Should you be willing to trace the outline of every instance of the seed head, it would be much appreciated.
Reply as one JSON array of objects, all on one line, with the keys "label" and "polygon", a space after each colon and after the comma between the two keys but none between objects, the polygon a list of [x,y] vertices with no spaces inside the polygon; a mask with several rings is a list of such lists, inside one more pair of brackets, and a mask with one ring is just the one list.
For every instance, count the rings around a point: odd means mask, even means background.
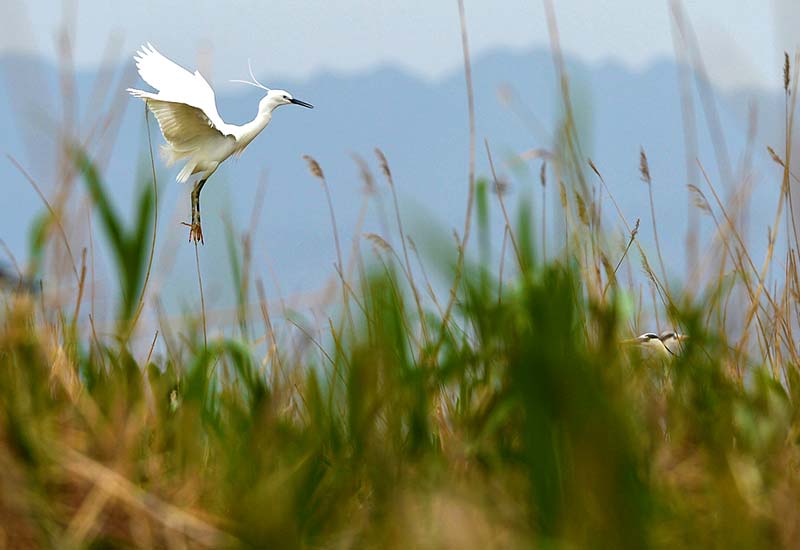
[{"label": "seed head", "polygon": [[651,184],[651,178],[649,170],[649,166],[647,158],[643,148],[640,148],[640,166],[641,180],[648,184]]},{"label": "seed head", "polygon": [[712,213],[710,205],[708,201],[703,193],[699,188],[692,184],[689,184],[688,187],[693,196],[693,201],[696,207],[702,211],[708,214]]},{"label": "seed head", "polygon": [[584,225],[589,226],[590,222],[587,210],[586,204],[583,198],[578,192],[574,192],[575,197],[578,211],[579,218]]},{"label": "seed head", "polygon": [[380,249],[386,252],[391,252],[392,248],[387,241],[380,236],[376,234],[372,233],[365,233],[364,237],[372,243],[375,247]]},{"label": "seed head", "polygon": [[790,61],[789,57],[788,52],[784,52],[784,64],[783,71],[784,89],[787,94],[789,93],[789,87],[791,78],[790,73]]},{"label": "seed head", "polygon": [[389,167],[388,162],[383,152],[379,148],[375,148],[375,153],[379,161],[382,170],[386,178],[390,180],[392,176]]},{"label": "seed head", "polygon": [[315,159],[308,155],[304,155],[303,158],[308,162],[309,169],[314,176],[324,181],[324,175],[322,170],[319,164]]},{"label": "seed head", "polygon": [[771,146],[767,146],[767,149],[773,161],[782,167],[784,166],[784,164],[782,160],[777,154]]}]

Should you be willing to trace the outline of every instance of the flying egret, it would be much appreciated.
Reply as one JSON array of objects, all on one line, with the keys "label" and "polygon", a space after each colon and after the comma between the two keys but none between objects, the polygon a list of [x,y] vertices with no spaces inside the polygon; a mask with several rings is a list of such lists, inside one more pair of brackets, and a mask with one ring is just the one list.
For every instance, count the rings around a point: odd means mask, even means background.
[{"label": "flying egret", "polygon": [[248,145],[270,122],[273,110],[281,105],[292,104],[313,108],[311,104],[296,99],[287,91],[269,89],[258,81],[249,66],[252,81],[233,80],[263,89],[268,93],[260,100],[256,117],[242,126],[224,123],[217,110],[214,91],[198,70],[192,73],[160,54],[149,42],[139,50],[134,58],[141,78],[158,92],[154,93],[131,88],[126,89],[132,96],[143,99],[156,118],[166,142],[162,147],[162,154],[168,166],[180,160],[187,161],[176,178],[178,182],[186,182],[193,174],[200,174],[191,193],[191,222],[189,240],[203,243],[200,215],[199,195],[208,179],[226,159],[233,155],[240,155]]}]

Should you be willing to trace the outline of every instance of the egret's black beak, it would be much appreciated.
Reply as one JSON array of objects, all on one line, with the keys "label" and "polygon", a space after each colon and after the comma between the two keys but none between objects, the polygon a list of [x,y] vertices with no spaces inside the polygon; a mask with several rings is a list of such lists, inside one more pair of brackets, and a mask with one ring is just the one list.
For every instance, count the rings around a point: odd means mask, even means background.
[{"label": "egret's black beak", "polygon": [[302,106],[307,108],[312,109],[315,107],[309,103],[296,99],[294,99],[294,98],[289,101],[293,104]]}]

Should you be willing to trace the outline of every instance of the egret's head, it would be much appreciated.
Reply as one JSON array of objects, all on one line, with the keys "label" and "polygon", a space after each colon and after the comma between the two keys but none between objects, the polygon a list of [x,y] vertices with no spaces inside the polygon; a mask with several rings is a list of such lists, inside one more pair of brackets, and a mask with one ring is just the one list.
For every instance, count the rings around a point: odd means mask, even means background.
[{"label": "egret's head", "polygon": [[261,101],[259,106],[260,110],[270,110],[282,105],[293,104],[302,106],[308,108],[313,108],[313,105],[303,101],[294,98],[288,91],[274,89],[269,91],[265,97]]}]

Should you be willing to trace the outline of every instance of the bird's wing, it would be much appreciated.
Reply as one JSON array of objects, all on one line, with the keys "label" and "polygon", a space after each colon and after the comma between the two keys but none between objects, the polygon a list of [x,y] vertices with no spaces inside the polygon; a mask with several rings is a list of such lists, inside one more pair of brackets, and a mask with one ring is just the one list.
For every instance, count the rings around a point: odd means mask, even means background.
[{"label": "bird's wing", "polygon": [[141,78],[158,91],[157,99],[169,102],[182,103],[201,110],[216,128],[225,135],[233,135],[231,127],[223,121],[217,110],[214,91],[198,70],[192,73],[164,56],[149,43],[140,48],[135,57],[136,65]]},{"label": "bird's wing", "polygon": [[146,98],[147,105],[156,117],[163,135],[166,140],[178,156],[185,156],[200,150],[214,140],[225,139],[234,139],[221,132],[203,110],[185,103],[166,101],[154,98]]}]

